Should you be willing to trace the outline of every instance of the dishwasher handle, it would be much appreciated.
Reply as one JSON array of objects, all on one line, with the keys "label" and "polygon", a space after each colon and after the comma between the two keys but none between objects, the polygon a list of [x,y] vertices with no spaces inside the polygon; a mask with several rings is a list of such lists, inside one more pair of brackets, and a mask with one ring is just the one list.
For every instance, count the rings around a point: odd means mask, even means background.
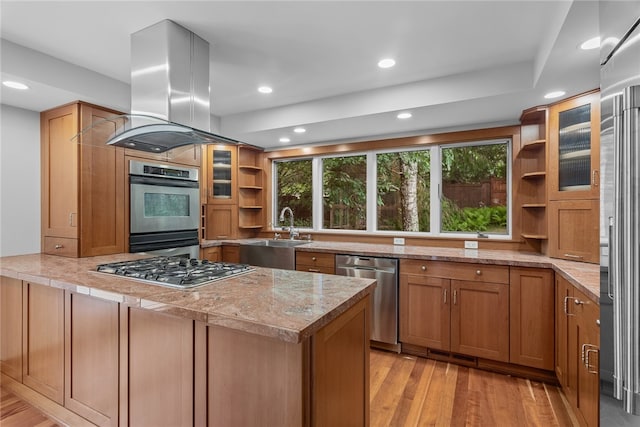
[{"label": "dishwasher handle", "polygon": [[342,269],[349,270],[360,270],[377,272],[390,273],[395,273],[395,269],[392,268],[390,269],[381,268],[377,267],[373,267],[357,265],[337,265],[336,270]]}]

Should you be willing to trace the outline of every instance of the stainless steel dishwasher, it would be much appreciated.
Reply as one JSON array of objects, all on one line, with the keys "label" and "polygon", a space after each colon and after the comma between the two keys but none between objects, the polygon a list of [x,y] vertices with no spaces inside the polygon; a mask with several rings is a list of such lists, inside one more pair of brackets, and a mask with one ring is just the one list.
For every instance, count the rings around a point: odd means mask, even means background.
[{"label": "stainless steel dishwasher", "polygon": [[400,346],[398,339],[398,259],[348,255],[336,255],[336,275],[364,278],[376,279],[377,285],[371,300],[371,345],[377,347],[400,352]]}]

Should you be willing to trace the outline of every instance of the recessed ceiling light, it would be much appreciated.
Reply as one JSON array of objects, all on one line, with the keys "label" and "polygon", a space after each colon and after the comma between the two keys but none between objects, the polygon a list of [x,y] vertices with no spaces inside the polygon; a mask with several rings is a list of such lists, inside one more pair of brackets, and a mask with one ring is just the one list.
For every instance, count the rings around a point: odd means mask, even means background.
[{"label": "recessed ceiling light", "polygon": [[259,92],[264,94],[268,94],[273,92],[273,90],[271,87],[267,86],[260,86],[258,89]]},{"label": "recessed ceiling light", "polygon": [[580,46],[580,48],[584,50],[588,50],[595,49],[600,47],[600,37],[595,37],[583,42]]},{"label": "recessed ceiling light", "polygon": [[560,97],[566,94],[565,93],[564,91],[552,91],[554,92],[550,92],[544,95],[544,98],[549,99]]},{"label": "recessed ceiling light", "polygon": [[389,68],[393,67],[396,63],[395,60],[394,60],[390,58],[385,58],[387,59],[383,59],[378,62],[378,67],[383,68]]},{"label": "recessed ceiling light", "polygon": [[399,113],[397,116],[398,119],[407,119],[412,117],[412,114],[409,112],[401,112],[403,113]]},{"label": "recessed ceiling light", "polygon": [[302,127],[298,127],[294,129],[294,132],[297,133],[305,133],[306,131],[306,129]]},{"label": "recessed ceiling light", "polygon": [[290,142],[290,138],[286,137],[281,137],[279,140],[279,142],[283,143],[287,143]]},{"label": "recessed ceiling light", "polygon": [[15,89],[24,90],[29,89],[29,87],[25,84],[19,82],[13,81],[3,81],[3,85],[7,87]]}]

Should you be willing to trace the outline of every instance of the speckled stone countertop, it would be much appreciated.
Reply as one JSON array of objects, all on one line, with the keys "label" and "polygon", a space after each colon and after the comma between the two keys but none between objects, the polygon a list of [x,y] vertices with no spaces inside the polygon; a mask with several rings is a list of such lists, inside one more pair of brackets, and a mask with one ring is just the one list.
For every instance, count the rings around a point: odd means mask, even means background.
[{"label": "speckled stone countertop", "polygon": [[[454,248],[412,246],[371,244],[367,243],[334,242],[326,241],[314,241],[296,247],[296,251],[330,252],[331,253],[391,257],[402,259],[417,259],[458,262],[541,268],[550,268],[562,276],[592,299],[595,303],[599,303],[600,287],[600,265],[549,258],[539,254],[505,250],[469,250]],[[233,241],[204,241],[202,247],[217,246],[221,244],[243,244],[243,240]]]},{"label": "speckled stone countertop", "polygon": [[136,254],[124,254],[77,259],[41,254],[33,254],[0,258],[0,275],[67,290],[147,309],[190,318],[210,324],[248,332],[289,342],[300,343],[373,291],[375,281],[330,275],[255,267],[253,271],[188,290],[178,290],[135,280],[96,272],[96,265],[139,258]]}]

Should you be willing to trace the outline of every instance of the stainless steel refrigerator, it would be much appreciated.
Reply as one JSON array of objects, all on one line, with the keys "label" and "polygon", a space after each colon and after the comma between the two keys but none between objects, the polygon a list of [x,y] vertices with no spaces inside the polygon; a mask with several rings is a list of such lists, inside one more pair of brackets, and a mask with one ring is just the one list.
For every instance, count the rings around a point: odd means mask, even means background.
[{"label": "stainless steel refrigerator", "polygon": [[640,132],[638,123],[640,119],[640,0],[627,1],[599,1],[601,48],[601,215],[600,221],[601,261],[601,335],[600,352],[601,426],[640,426],[640,187]]}]

